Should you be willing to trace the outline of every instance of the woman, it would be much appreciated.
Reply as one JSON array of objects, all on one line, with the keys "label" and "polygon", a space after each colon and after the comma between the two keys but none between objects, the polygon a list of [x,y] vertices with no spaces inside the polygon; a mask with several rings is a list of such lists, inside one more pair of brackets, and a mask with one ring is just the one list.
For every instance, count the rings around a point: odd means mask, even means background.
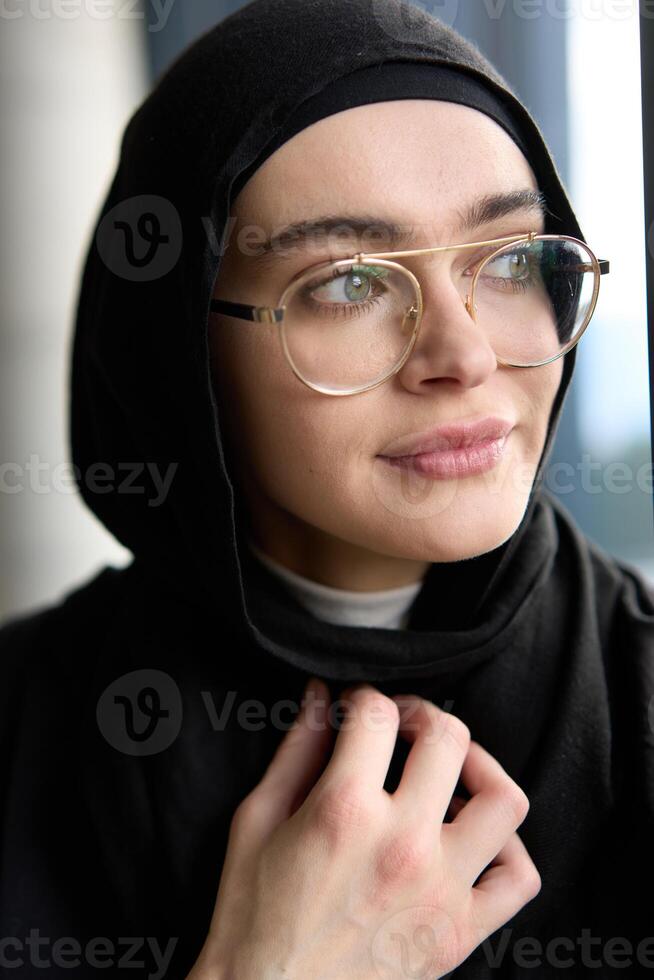
[{"label": "woman", "polygon": [[[642,578],[591,543],[540,485],[604,261],[585,249],[583,237],[542,135],[514,93],[475,48],[428,13],[394,0],[255,0],[194,43],[165,75],[126,127],[118,168],[90,248],[80,292],[72,374],[71,432],[81,494],[94,512],[136,557],[129,569],[106,570],[60,604],[9,624],[0,633],[7,694],[3,893],[4,954],[36,974],[30,929],[45,937],[52,972],[139,960],[153,977],[330,976],[519,976],[525,968],[599,975],[646,963],[653,923],[641,888],[650,880],[653,783],[651,721],[654,596]],[[318,681],[295,726],[295,714],[310,677]],[[433,429],[490,419],[480,428],[434,433]]]}]

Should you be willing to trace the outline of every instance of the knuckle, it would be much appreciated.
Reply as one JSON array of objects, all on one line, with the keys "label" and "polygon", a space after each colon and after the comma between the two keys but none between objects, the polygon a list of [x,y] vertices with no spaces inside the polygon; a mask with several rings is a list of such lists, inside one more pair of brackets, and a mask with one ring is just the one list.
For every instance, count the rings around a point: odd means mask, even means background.
[{"label": "knuckle", "polygon": [[393,700],[372,686],[367,686],[354,690],[346,700],[351,707],[359,711],[366,716],[374,715],[386,718],[397,726],[399,722],[400,714],[398,706]]},{"label": "knuckle", "polygon": [[258,806],[258,802],[254,792],[251,792],[240,802],[233,813],[231,823],[232,831],[237,834],[243,832],[250,826],[254,819]]},{"label": "knuckle", "polygon": [[[466,752],[470,742],[471,735],[470,730],[466,724],[456,716],[448,712],[439,712],[439,718],[434,720],[440,727],[441,737],[445,740],[447,744],[451,745],[460,751]],[[440,710],[433,706],[437,712]]]},{"label": "knuckle", "polygon": [[502,794],[505,805],[514,820],[521,824],[526,817],[530,806],[529,799],[521,788],[511,779],[509,783],[504,789]]},{"label": "knuckle", "polygon": [[400,715],[400,711],[397,703],[390,698],[378,691],[369,701],[368,706],[368,710],[385,718],[396,727],[399,727]]},{"label": "knuckle", "polygon": [[402,882],[414,881],[420,878],[431,865],[432,850],[425,837],[408,831],[404,831],[390,837],[382,844],[377,856],[375,867],[376,876],[379,883],[386,885]]},{"label": "knuckle", "polygon": [[314,813],[314,824],[318,831],[326,836],[330,842],[337,843],[350,837],[354,832],[358,834],[369,827],[371,820],[371,814],[369,805],[358,788],[351,782],[342,783],[326,786],[316,802]]},{"label": "knuckle", "polygon": [[542,881],[540,875],[535,866],[529,857],[525,855],[525,859],[521,862],[517,870],[517,878],[521,893],[525,896],[526,900],[530,900],[536,896],[540,891],[542,886]]},{"label": "knuckle", "polygon": [[525,818],[529,808],[529,801],[525,794],[511,779],[504,780],[487,790],[488,798],[496,813],[498,819],[503,823],[510,823],[514,829],[522,823]]}]

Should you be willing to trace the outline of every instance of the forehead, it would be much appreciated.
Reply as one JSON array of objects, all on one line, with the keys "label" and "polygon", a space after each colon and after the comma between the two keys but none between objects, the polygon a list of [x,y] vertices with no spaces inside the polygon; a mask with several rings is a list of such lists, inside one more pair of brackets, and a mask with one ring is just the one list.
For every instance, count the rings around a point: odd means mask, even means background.
[{"label": "forehead", "polygon": [[277,149],[248,180],[231,206],[236,221],[257,223],[267,230],[295,221],[298,217],[353,210],[377,213],[383,205],[412,223],[435,222],[446,232],[454,229],[461,209],[477,196],[528,187],[537,188],[536,176],[519,148],[500,125],[480,111],[467,106],[437,100],[405,99],[353,107],[326,117],[305,128]]}]

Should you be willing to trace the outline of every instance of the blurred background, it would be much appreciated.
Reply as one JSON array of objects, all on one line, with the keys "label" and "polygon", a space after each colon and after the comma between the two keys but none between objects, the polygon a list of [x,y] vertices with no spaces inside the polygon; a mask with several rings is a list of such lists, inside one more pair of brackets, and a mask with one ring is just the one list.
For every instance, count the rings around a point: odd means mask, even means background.
[{"label": "blurred background", "polygon": [[[0,231],[0,618],[58,600],[107,564],[124,565],[132,558],[86,508],[72,486],[68,440],[68,376],[75,303],[84,258],[96,217],[113,175],[123,128],[158,76],[187,44],[243,4],[233,0],[72,0],[17,0],[0,5],[1,226]],[[654,582],[651,420],[646,303],[640,55],[637,4],[592,4],[579,0],[519,3],[473,0],[416,0],[416,5],[429,10],[474,42],[514,87],[540,125],[550,145],[589,244],[599,258],[610,259],[611,275],[602,278],[598,309],[580,343],[576,369],[546,481],[590,537],[608,552],[638,568]]]}]

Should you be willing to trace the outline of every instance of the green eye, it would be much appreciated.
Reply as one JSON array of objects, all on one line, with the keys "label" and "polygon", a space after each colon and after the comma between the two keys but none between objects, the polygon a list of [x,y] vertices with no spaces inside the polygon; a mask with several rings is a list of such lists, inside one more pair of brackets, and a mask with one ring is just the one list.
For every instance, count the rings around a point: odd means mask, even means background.
[{"label": "green eye", "polygon": [[[344,275],[346,281],[345,290],[347,298],[352,301],[366,299],[372,287],[372,281],[384,278],[389,271],[383,267],[363,266],[357,266]],[[359,295],[362,291],[365,295]]]},{"label": "green eye", "polygon": [[384,267],[378,266],[358,264],[345,269],[339,268],[333,270],[332,274],[321,280],[307,285],[307,294],[314,300],[321,303],[352,304],[364,302],[373,295],[377,295],[381,286],[381,281],[388,277],[390,270]]}]

